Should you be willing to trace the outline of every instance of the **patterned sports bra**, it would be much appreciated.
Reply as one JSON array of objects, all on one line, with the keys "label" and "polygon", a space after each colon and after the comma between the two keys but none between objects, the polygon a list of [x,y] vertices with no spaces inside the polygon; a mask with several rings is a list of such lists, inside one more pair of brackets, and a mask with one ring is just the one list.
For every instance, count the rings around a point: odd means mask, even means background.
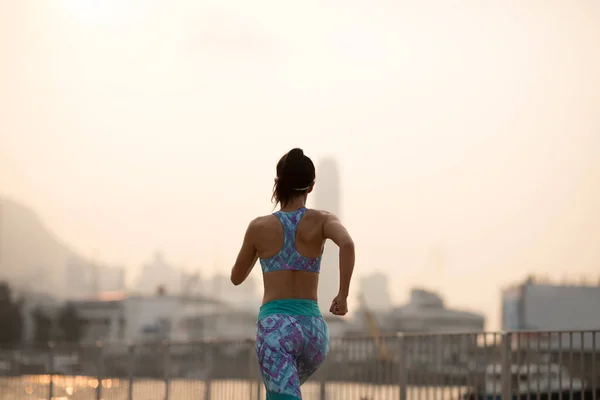
[{"label": "patterned sports bra", "polygon": [[295,246],[295,240],[297,228],[300,221],[308,209],[304,207],[297,210],[289,212],[278,211],[273,214],[277,217],[283,226],[284,236],[283,244],[280,250],[277,254],[270,258],[260,259],[260,262],[263,273],[284,270],[288,270],[303,271],[319,273],[322,256],[315,258],[311,258],[303,256],[298,252]]}]

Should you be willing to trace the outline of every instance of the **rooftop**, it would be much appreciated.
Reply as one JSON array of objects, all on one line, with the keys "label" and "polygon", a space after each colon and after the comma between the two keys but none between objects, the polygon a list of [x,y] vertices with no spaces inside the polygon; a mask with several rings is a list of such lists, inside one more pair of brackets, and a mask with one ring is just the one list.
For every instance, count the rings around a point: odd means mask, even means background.
[{"label": "rooftop", "polygon": [[201,303],[217,305],[226,305],[221,301],[207,296],[195,295],[163,294],[157,294],[151,295],[122,292],[102,292],[92,296],[87,296],[76,298],[72,298],[68,301],[71,303],[86,304],[111,303],[118,303],[128,299],[136,300],[145,299],[156,299],[160,298],[167,299],[175,299],[190,303]]},{"label": "rooftop", "polygon": [[480,321],[484,321],[484,315],[475,312],[446,308],[443,300],[439,294],[423,289],[413,289],[411,292],[410,301],[405,305],[393,309],[388,315],[399,318],[416,318],[425,320],[430,319],[456,319]]},{"label": "rooftop", "polygon": [[548,276],[537,276],[532,274],[519,283],[513,284],[503,288],[503,292],[509,292],[525,286],[541,286],[561,288],[571,288],[575,287],[588,288],[595,288],[600,287],[600,277],[593,279],[593,277],[583,276],[578,279],[565,277],[561,280],[555,280]]}]

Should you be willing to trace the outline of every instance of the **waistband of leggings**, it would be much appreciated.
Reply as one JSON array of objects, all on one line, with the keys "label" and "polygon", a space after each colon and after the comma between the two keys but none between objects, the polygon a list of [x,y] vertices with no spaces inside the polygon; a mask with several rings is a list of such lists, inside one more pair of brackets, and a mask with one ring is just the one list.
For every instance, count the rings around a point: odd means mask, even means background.
[{"label": "waistband of leggings", "polygon": [[303,316],[316,317],[321,317],[322,315],[318,305],[317,301],[305,299],[277,299],[264,304],[260,308],[258,319],[259,320],[265,317],[275,314],[279,314]]}]

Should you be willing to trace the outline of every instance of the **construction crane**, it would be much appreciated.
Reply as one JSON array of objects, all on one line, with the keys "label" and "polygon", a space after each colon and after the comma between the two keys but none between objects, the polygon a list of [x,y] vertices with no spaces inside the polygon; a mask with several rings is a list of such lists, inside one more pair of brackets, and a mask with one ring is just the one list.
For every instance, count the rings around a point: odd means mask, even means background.
[{"label": "construction crane", "polygon": [[363,315],[371,336],[373,337],[375,343],[379,350],[379,361],[391,361],[392,359],[388,351],[384,340],[383,340],[380,332],[375,318],[368,307],[365,297],[362,293],[359,296],[359,300],[363,311]]}]

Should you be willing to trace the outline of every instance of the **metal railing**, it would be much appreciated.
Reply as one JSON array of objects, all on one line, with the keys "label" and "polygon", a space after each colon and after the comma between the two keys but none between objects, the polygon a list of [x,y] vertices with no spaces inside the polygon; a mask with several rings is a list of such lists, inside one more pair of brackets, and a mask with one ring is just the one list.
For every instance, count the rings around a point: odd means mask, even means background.
[{"label": "metal railing", "polygon": [[[328,359],[318,372],[302,387],[304,400],[361,400],[514,399],[578,399],[600,400],[600,331],[471,333],[455,334],[396,334],[375,339],[367,337],[333,338]],[[184,343],[170,343],[140,344],[127,346],[101,343],[91,346],[73,346],[57,344],[41,347],[0,348],[0,399],[35,399],[172,400],[265,400],[265,393],[258,369],[253,340],[240,341],[203,341]]]}]

